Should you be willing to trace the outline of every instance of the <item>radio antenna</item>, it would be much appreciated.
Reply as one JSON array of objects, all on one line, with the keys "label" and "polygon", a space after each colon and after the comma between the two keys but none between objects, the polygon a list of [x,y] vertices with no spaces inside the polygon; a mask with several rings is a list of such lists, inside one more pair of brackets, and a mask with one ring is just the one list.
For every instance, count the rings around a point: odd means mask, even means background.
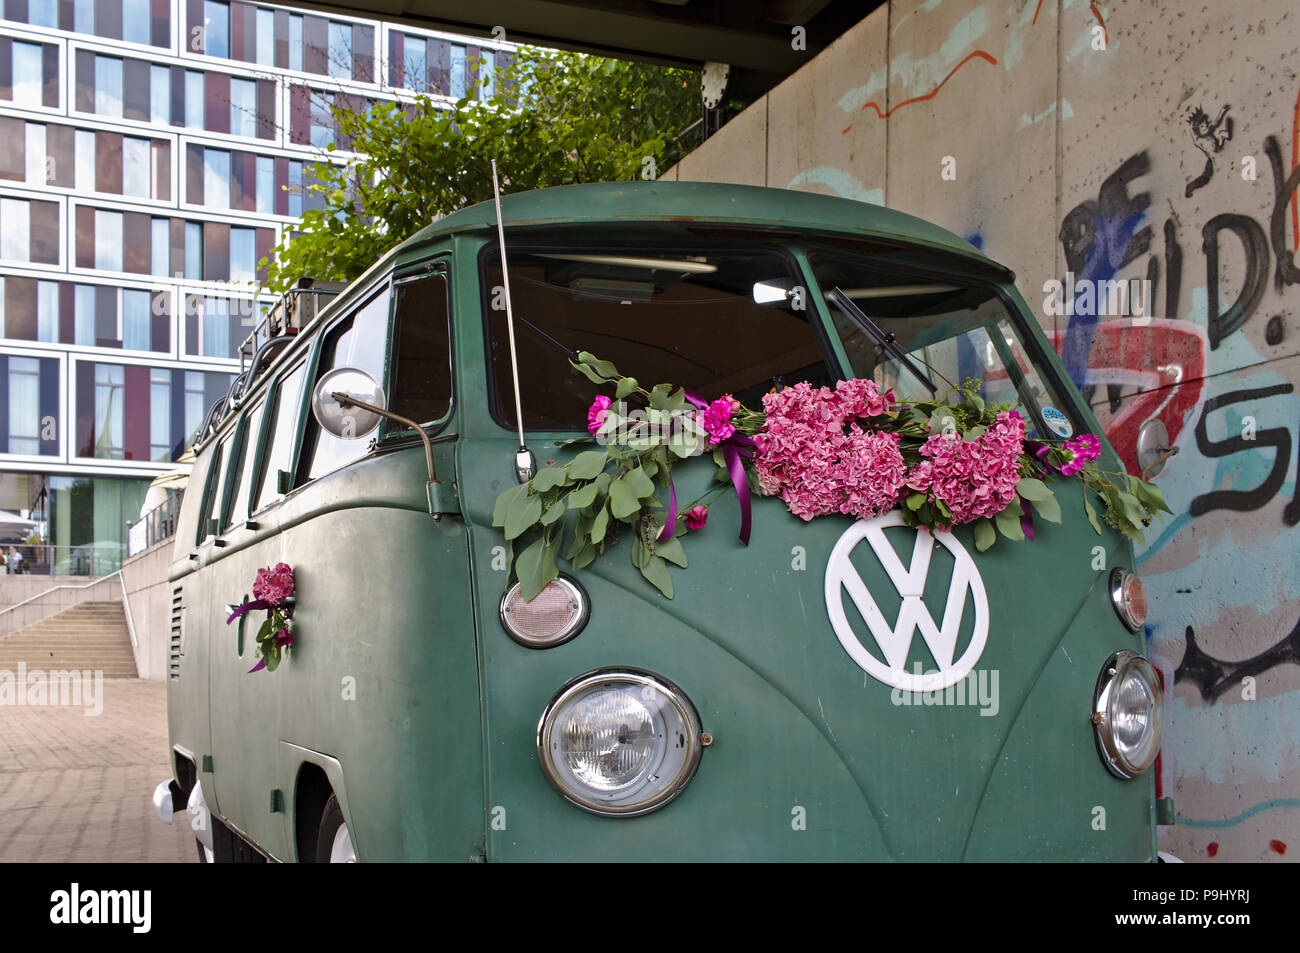
[{"label": "radio antenna", "polygon": [[515,334],[500,196],[496,161],[491,159],[495,206],[505,298],[508,335],[511,365],[513,391],[519,440],[519,447],[515,456],[515,474],[519,483],[526,483],[537,472],[536,459],[525,443],[521,405]]}]

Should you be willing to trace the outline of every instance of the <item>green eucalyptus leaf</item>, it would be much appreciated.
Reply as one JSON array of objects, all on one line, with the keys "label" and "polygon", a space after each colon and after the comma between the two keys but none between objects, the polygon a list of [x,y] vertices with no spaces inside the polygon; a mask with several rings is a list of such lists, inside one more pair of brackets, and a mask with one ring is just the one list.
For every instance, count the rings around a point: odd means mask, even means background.
[{"label": "green eucalyptus leaf", "polygon": [[566,485],[572,481],[570,474],[565,468],[558,466],[542,468],[532,479],[531,483],[535,492],[540,493],[548,492],[556,487]]},{"label": "green eucalyptus leaf", "polygon": [[567,506],[563,500],[556,500],[546,507],[540,520],[541,525],[546,526],[550,526],[562,518],[567,511]]},{"label": "green eucalyptus leaf", "polygon": [[907,508],[913,511],[919,510],[927,501],[927,495],[924,493],[916,492],[909,495],[905,502]]},{"label": "green eucalyptus leaf", "polygon": [[1062,520],[1061,508],[1056,496],[1049,491],[1049,495],[1041,500],[1031,500],[1031,505],[1035,515],[1049,522],[1060,524]]},{"label": "green eucalyptus leaf", "polygon": [[661,383],[656,385],[651,389],[649,399],[649,404],[652,409],[659,410],[664,410],[669,409],[669,394],[673,385],[666,383]]},{"label": "green eucalyptus leaf", "polygon": [[1021,509],[1019,504],[1013,501],[1007,508],[997,514],[994,521],[1001,534],[1011,540],[1024,540],[1024,534],[1021,525]]},{"label": "green eucalyptus leaf", "polygon": [[1053,495],[1052,490],[1041,480],[1030,477],[1024,477],[1019,480],[1016,487],[1017,492],[1022,498],[1032,502],[1047,499]]},{"label": "green eucalyptus leaf", "polygon": [[1098,536],[1102,536],[1102,531],[1097,512],[1090,500],[1087,497],[1085,492],[1084,505],[1086,515],[1090,523]]},{"label": "green eucalyptus leaf", "polygon": [[654,549],[656,555],[683,568],[687,568],[688,564],[687,557],[683,546],[679,538],[674,537],[666,541],[656,541]]},{"label": "green eucalyptus leaf", "polygon": [[602,506],[592,521],[591,532],[591,538],[594,543],[599,543],[603,541],[608,527],[610,514],[608,508]]},{"label": "green eucalyptus leaf", "polygon": [[512,540],[518,537],[537,522],[540,518],[542,513],[542,498],[535,494],[529,493],[514,498],[507,511],[505,525],[505,538]]},{"label": "green eucalyptus leaf", "polygon": [[527,484],[518,484],[500,492],[494,504],[492,525],[496,527],[505,527],[506,513],[509,507],[516,497],[526,494],[528,490]]},{"label": "green eucalyptus leaf", "polygon": [[573,568],[576,570],[584,568],[592,562],[597,554],[597,550],[595,544],[588,539],[571,560]]},{"label": "green eucalyptus leaf", "polygon": [[599,359],[590,353],[585,351],[580,351],[578,356],[583,365],[592,367],[597,373],[603,375],[604,378],[611,379],[619,376],[616,366],[611,362]]},{"label": "green eucalyptus leaf", "polygon": [[575,481],[588,480],[594,479],[604,468],[608,459],[607,450],[599,450],[585,451],[577,455],[568,465],[569,476]]},{"label": "green eucalyptus leaf", "polygon": [[628,522],[641,510],[641,502],[634,489],[624,477],[612,482],[609,489],[610,507],[613,516],[622,521]]},{"label": "green eucalyptus leaf", "polygon": [[659,589],[664,596],[669,599],[673,599],[673,584],[665,560],[658,556],[651,556],[640,569],[644,577]]},{"label": "green eucalyptus leaf", "polygon": [[627,473],[623,479],[638,499],[642,499],[653,495],[655,490],[654,484],[651,478],[642,467],[638,466]]},{"label": "green eucalyptus leaf", "polygon": [[599,484],[595,480],[570,492],[566,497],[568,509],[579,509],[589,506],[595,501],[600,490]]},{"label": "green eucalyptus leaf", "polygon": [[266,661],[266,670],[273,673],[278,667],[281,660],[281,649],[278,645],[271,644],[264,649],[263,653],[263,657]]},{"label": "green eucalyptus leaf", "polygon": [[638,390],[639,385],[637,379],[632,377],[625,377],[619,380],[616,390],[616,397],[621,400],[629,396]]},{"label": "green eucalyptus leaf", "polygon": [[516,561],[517,570],[521,587],[521,593],[526,601],[534,599],[548,583],[557,577],[558,571],[554,546],[548,543],[545,537],[540,537],[523,550]]},{"label": "green eucalyptus leaf", "polygon": [[987,517],[983,517],[974,522],[974,536],[976,547],[979,552],[987,551],[994,543],[996,539],[996,532],[993,524]]},{"label": "green eucalyptus leaf", "polygon": [[602,385],[608,382],[600,375],[588,365],[584,363],[577,363],[570,361],[571,365],[586,376],[593,384]]}]

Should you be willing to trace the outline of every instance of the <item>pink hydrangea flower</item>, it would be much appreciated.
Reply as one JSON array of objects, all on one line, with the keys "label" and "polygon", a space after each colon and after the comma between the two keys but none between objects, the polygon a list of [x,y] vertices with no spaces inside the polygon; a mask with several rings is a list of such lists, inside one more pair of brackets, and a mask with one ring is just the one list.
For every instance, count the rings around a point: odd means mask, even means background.
[{"label": "pink hydrangea flower", "polygon": [[920,450],[930,464],[931,489],[935,497],[951,510],[954,524],[968,523],[983,517],[991,517],[1002,511],[1015,497],[1015,488],[1020,478],[1019,460],[1023,451],[1024,421],[1013,411],[998,413],[996,422],[974,441],[967,441],[956,435],[932,434]]},{"label": "pink hydrangea flower", "polygon": [[277,606],[294,593],[294,580],[292,567],[284,563],[278,563],[275,567],[259,569],[253,588],[254,598],[264,601],[272,606]]},{"label": "pink hydrangea flower", "polygon": [[608,396],[602,395],[596,397],[588,412],[588,432],[594,436],[604,422],[612,402]]},{"label": "pink hydrangea flower", "polygon": [[693,530],[698,530],[703,528],[706,524],[708,516],[708,508],[703,505],[696,505],[687,512],[685,518],[688,529]]},{"label": "pink hydrangea flower", "polygon": [[739,405],[730,394],[726,394],[714,401],[703,411],[702,424],[709,438],[709,444],[716,445],[728,439],[736,432],[730,420],[734,411]]},{"label": "pink hydrangea flower", "polygon": [[899,449],[898,434],[882,432],[864,433],[855,423],[851,428],[838,469],[838,475],[845,492],[845,498],[838,509],[841,513],[867,519],[888,511],[893,508],[907,475],[907,469]]}]

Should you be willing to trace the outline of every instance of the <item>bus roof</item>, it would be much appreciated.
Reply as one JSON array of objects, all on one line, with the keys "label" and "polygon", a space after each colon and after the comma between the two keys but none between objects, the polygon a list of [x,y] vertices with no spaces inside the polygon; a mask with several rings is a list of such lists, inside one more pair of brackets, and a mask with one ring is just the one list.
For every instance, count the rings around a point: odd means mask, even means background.
[{"label": "bus roof", "polygon": [[[956,255],[992,269],[1009,281],[1013,276],[1008,268],[984,256],[976,247],[949,231],[919,218],[878,205],[802,191],[728,184],[659,180],[561,186],[503,195],[501,202],[503,223],[514,227],[614,223],[633,221],[744,226],[780,230],[797,229],[801,233],[835,233],[852,237],[909,243]],[[488,201],[461,209],[429,225],[394,249],[395,258],[435,237],[496,226],[494,203]]]}]

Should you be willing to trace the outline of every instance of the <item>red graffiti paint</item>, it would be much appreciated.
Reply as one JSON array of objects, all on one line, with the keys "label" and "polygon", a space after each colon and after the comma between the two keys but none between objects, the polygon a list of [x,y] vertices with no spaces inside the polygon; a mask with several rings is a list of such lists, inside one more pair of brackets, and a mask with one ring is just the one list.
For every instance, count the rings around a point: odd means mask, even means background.
[{"label": "red graffiti paint", "polygon": [[1038,5],[1037,5],[1033,19],[1031,22],[1031,26],[1035,25],[1043,4],[1043,0],[1038,0]]},{"label": "red graffiti paint", "polygon": [[[1157,417],[1165,424],[1172,446],[1202,396],[1208,348],[1205,329],[1194,322],[1176,319],[1144,318],[1104,320],[1095,325],[1083,384],[1098,386],[1093,409],[1101,418],[1107,435],[1129,472],[1138,473],[1136,453],[1138,431],[1148,418]],[[1107,419],[1106,390],[1108,383],[1140,388],[1139,393],[1125,393],[1121,409]],[[1059,354],[1064,344],[1065,331],[1059,328],[1047,334]]]},{"label": "red graffiti paint", "polygon": [[1219,848],[1218,842],[1210,842],[1206,848],[1207,855],[1212,858],[1217,855]]},{"label": "red graffiti paint", "polygon": [[[905,100],[892,107],[887,111],[882,111],[880,106],[874,100],[866,103],[861,108],[862,112],[872,107],[881,119],[885,119],[904,106],[932,99],[962,66],[974,58],[981,58],[994,65],[998,65],[998,60],[990,54],[983,50],[975,50],[962,59],[933,90],[923,95]],[[853,122],[842,130],[842,134],[846,134],[853,128]]]},{"label": "red graffiti paint", "polygon": [[1097,8],[1095,2],[1090,2],[1090,9],[1093,14],[1103,29],[1103,38],[1107,47],[1109,46],[1108,31],[1105,23],[1100,12]]},{"label": "red graffiti paint", "polygon": [[1269,841],[1269,846],[1272,851],[1280,855],[1285,855],[1287,851],[1287,845],[1283,841],[1274,839]]}]

